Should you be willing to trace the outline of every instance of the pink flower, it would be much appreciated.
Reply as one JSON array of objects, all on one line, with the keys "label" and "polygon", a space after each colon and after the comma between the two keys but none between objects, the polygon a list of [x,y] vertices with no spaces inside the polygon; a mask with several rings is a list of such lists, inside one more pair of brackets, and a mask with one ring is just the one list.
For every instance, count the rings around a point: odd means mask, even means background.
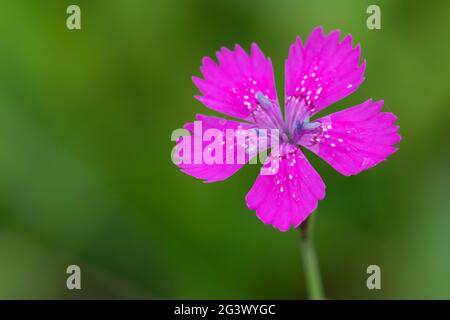
[{"label": "pink flower", "polygon": [[[349,34],[340,43],[340,31],[336,30],[325,36],[322,27],[316,27],[304,45],[299,36],[290,48],[288,58],[285,62],[285,117],[282,116],[277,97],[271,60],[265,56],[256,44],[252,44],[250,56],[237,44],[233,51],[223,47],[217,54],[218,64],[208,57],[203,58],[201,69],[204,79],[193,77],[193,81],[203,95],[195,97],[209,108],[229,116],[243,120],[242,122],[197,114],[197,120],[202,121],[203,127],[214,128],[224,133],[226,129],[247,128],[277,129],[281,132],[280,147],[272,152],[268,159],[278,163],[278,172],[273,175],[259,175],[246,197],[247,206],[256,212],[257,217],[266,224],[270,224],[281,231],[287,231],[291,226],[298,227],[316,208],[319,200],[324,199],[325,185],[321,178],[305,157],[300,146],[312,151],[343,175],[348,176],[357,174],[380,163],[397,150],[393,145],[399,142],[398,126],[394,125],[396,118],[395,114],[382,112],[383,101],[368,100],[358,105],[314,120],[310,120],[316,113],[353,93],[364,80],[365,61],[360,65],[360,46],[352,47],[352,38]],[[181,163],[180,167],[185,173],[208,182],[212,182],[227,179],[241,168],[244,164],[189,164]],[[192,133],[193,124],[189,123],[184,127]]]}]

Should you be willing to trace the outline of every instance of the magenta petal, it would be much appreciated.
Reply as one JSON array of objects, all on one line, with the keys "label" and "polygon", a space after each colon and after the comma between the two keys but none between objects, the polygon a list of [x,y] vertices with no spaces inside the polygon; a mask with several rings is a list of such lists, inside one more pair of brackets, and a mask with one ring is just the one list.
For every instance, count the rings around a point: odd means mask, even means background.
[{"label": "magenta petal", "polygon": [[401,137],[397,132],[399,127],[394,124],[396,120],[396,116],[391,113],[380,112],[383,105],[383,101],[373,102],[371,99],[361,104],[324,117],[317,120],[322,125],[310,134],[305,134],[300,142],[301,145],[311,150],[327,162],[335,169],[342,174],[347,176],[357,174],[362,171],[375,166],[397,150],[393,145],[401,141]]},{"label": "magenta petal", "polygon": [[[230,144],[223,144],[221,164],[208,164],[203,162],[198,164],[194,164],[194,141],[193,137],[194,127],[194,123],[188,123],[183,127],[191,133],[191,159],[190,163],[180,163],[178,165],[183,172],[196,178],[204,180],[206,182],[212,182],[224,180],[228,178],[238,171],[245,163],[238,163],[234,160],[233,164],[226,164],[226,156],[227,152],[232,152],[234,155],[234,159],[237,159],[236,138],[234,138]],[[202,122],[202,129],[204,133],[208,129],[217,129],[222,132],[224,139],[226,138],[226,129],[238,129],[247,130],[252,128],[255,126],[248,124],[222,118],[202,115],[197,115],[196,120]],[[211,141],[202,141],[201,148],[202,153],[207,148]],[[183,138],[182,138],[177,142],[177,147],[179,146]],[[233,148],[231,151],[227,150],[227,146]],[[247,155],[245,162],[249,160]]]},{"label": "magenta petal", "polygon": [[310,115],[314,114],[330,105],[354,92],[364,80],[365,61],[359,66],[360,52],[360,46],[352,47],[352,39],[350,35],[346,36],[344,40],[340,42],[340,33],[338,29],[325,36],[322,27],[317,27],[312,32],[304,46],[299,38],[291,45],[288,58],[285,63],[285,70],[286,74],[285,85],[285,90],[286,100],[292,97],[303,97],[307,103],[307,107]]},{"label": "magenta petal", "polygon": [[325,192],[325,186],[320,176],[314,169],[302,153],[300,149],[290,144],[283,144],[277,154],[273,152],[267,160],[265,167],[269,166],[270,159],[278,163],[278,172],[273,175],[259,175],[256,181],[249,192],[246,197],[246,202],[249,209],[256,210],[257,217],[266,224],[270,224],[281,231],[287,231],[291,226],[297,227],[316,209],[318,201],[324,198]]},{"label": "magenta petal", "polygon": [[264,94],[278,106],[273,70],[271,60],[265,57],[262,52],[256,44],[252,44],[251,49],[251,54],[249,55],[238,45],[236,45],[234,51],[224,48],[217,52],[218,64],[208,57],[203,58],[201,69],[204,79],[193,77],[193,81],[203,95],[195,97],[209,108],[224,114],[241,119],[251,120],[251,113],[259,106],[255,95],[259,92]]}]

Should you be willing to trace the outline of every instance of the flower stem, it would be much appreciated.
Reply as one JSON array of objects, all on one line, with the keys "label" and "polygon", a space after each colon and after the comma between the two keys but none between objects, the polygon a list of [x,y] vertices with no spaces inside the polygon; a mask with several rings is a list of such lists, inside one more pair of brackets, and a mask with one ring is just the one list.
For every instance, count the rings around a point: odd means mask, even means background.
[{"label": "flower stem", "polygon": [[314,224],[314,218],[317,213],[312,213],[306,221],[301,224],[298,228],[300,235],[300,247],[304,268],[308,299],[313,300],[324,300],[324,295],[322,282],[316,253],[312,241],[312,231]]}]

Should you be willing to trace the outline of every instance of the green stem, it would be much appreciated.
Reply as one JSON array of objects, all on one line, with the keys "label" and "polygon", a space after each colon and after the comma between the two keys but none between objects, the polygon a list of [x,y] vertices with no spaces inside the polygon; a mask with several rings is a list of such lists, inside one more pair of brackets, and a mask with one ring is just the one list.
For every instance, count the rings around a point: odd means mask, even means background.
[{"label": "green stem", "polygon": [[300,233],[300,246],[301,252],[304,268],[305,276],[308,298],[312,300],[324,300],[324,295],[321,277],[317,258],[315,250],[312,241],[312,231],[314,223],[314,218],[316,213],[310,214],[310,216],[298,229]]}]

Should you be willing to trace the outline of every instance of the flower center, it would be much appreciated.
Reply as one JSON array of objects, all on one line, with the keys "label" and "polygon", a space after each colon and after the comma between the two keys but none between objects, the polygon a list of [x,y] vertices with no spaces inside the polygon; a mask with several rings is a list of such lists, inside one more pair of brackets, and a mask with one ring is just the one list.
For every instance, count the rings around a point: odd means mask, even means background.
[{"label": "flower center", "polygon": [[278,129],[280,132],[280,142],[283,143],[298,144],[301,138],[306,134],[314,133],[320,126],[320,122],[311,122],[310,119],[309,113],[303,98],[299,97],[291,97],[287,99],[285,119],[283,121],[280,111],[280,109],[276,102],[272,101],[260,91],[255,95],[259,105],[253,111],[251,115],[256,123],[263,128],[274,129]]},{"label": "flower center", "polygon": [[298,144],[302,137],[306,135],[314,134],[320,128],[321,124],[318,122],[310,122],[310,115],[308,109],[304,100],[302,97],[290,97],[287,98],[285,110],[286,110],[285,121],[285,127],[289,138],[289,142],[293,144]]}]

